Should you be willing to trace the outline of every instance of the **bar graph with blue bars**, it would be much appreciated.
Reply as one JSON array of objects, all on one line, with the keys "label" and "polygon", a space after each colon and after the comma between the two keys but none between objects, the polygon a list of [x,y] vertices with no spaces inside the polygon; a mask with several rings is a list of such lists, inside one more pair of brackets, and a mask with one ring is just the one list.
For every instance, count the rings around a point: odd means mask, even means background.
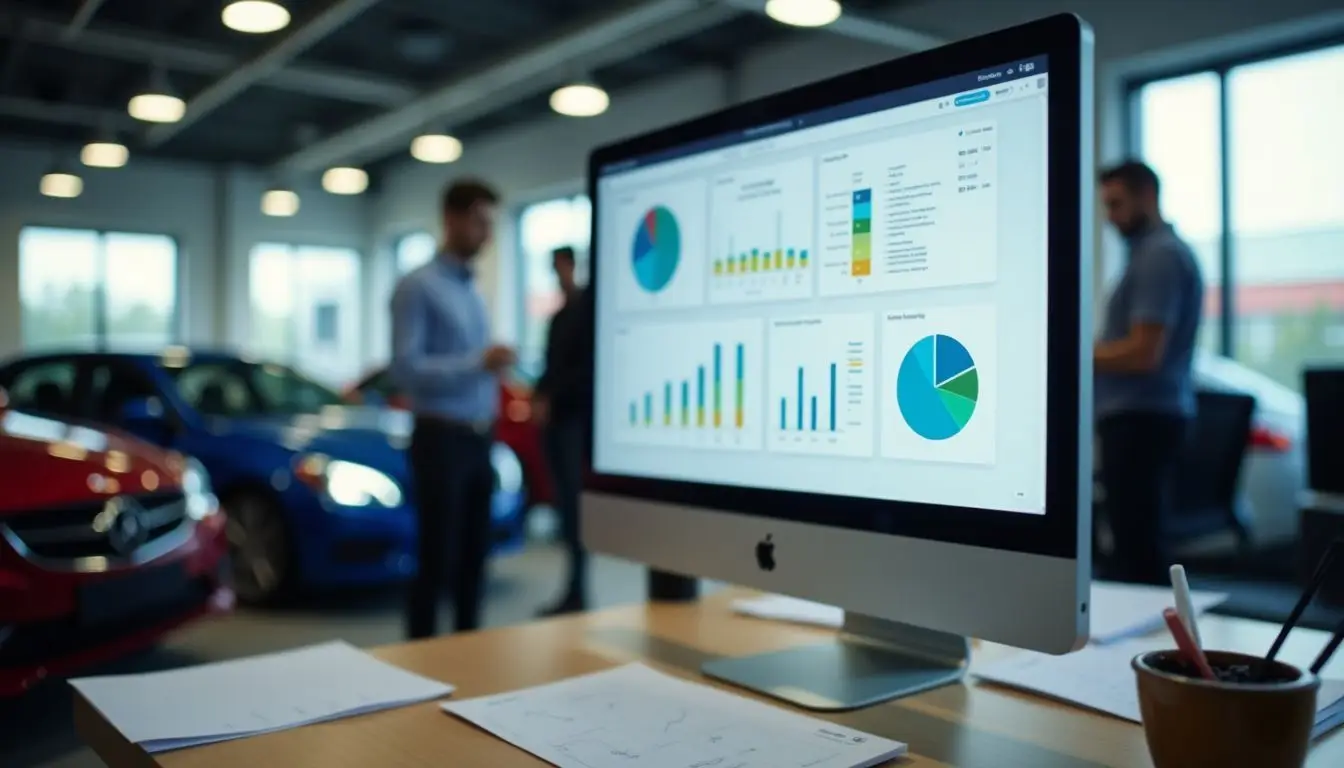
[{"label": "bar graph with blue bars", "polygon": [[836,315],[771,321],[768,340],[768,397],[771,404],[768,449],[792,452],[858,456],[871,455],[875,446],[875,406],[871,396],[874,373],[869,364],[875,340],[875,325],[871,315],[855,315]]},{"label": "bar graph with blue bars", "polygon": [[[629,402],[629,426],[653,427],[660,425],[664,427],[727,429],[741,430],[747,426],[746,381],[747,352],[745,343],[735,342],[730,344],[714,343],[710,352],[709,370],[704,363],[696,365],[692,373],[685,378],[674,378],[663,381],[660,387],[643,392],[642,399]],[[655,396],[661,389],[661,410],[655,414]],[[725,366],[725,345],[731,348],[730,366]],[[692,418],[691,393],[693,384],[695,392],[695,410]],[[723,379],[728,375],[733,376],[730,383]],[[642,421],[638,418],[642,401]]]}]

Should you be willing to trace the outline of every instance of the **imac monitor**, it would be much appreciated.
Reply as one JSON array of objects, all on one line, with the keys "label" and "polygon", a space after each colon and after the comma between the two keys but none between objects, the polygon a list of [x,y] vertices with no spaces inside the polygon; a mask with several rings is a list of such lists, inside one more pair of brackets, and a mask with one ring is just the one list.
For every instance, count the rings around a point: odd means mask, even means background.
[{"label": "imac monitor", "polygon": [[581,509],[585,545],[673,572],[723,580],[841,606],[848,612],[840,641],[820,647],[710,663],[705,672],[817,709],[851,707],[958,679],[970,636],[1061,654],[1085,643],[1090,576],[1092,160],[1091,33],[1078,17],[1059,16],[879,65],[598,149],[590,156],[595,354],[591,470]]}]

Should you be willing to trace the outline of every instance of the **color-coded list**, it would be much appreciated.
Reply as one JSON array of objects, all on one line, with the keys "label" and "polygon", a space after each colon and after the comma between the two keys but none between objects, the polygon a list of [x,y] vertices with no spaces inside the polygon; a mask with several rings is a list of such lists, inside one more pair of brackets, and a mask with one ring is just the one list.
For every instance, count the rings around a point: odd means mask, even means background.
[{"label": "color-coded list", "polygon": [[858,277],[871,275],[872,239],[872,188],[854,190],[852,208],[852,227],[851,276]]}]

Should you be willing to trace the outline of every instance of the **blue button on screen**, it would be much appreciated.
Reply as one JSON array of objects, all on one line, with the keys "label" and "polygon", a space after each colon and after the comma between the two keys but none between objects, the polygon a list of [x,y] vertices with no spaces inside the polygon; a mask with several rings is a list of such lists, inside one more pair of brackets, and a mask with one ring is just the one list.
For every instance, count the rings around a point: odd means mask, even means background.
[{"label": "blue button on screen", "polygon": [[990,90],[982,90],[958,96],[954,99],[954,106],[962,106],[980,103],[986,101],[990,98]]}]

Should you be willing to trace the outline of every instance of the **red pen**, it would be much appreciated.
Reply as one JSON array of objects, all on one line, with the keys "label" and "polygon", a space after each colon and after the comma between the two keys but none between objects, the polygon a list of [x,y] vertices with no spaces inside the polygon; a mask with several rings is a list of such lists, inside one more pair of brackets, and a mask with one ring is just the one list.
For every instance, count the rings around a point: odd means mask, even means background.
[{"label": "red pen", "polygon": [[1196,667],[1203,678],[1207,680],[1217,681],[1217,679],[1203,652],[1194,641],[1176,609],[1169,607],[1163,611],[1163,617],[1177,645],[1180,654]]}]

